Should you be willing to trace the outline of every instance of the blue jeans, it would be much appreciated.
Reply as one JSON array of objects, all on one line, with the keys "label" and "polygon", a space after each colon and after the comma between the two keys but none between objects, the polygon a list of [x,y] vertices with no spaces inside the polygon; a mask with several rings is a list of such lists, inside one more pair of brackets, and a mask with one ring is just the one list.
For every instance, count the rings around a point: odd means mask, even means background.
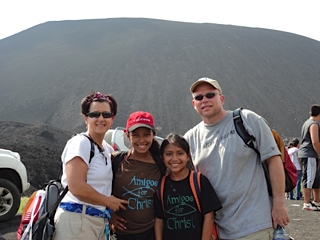
[{"label": "blue jeans", "polygon": [[[302,170],[297,170],[297,182],[295,190],[296,188],[296,200],[299,200],[301,196],[301,182],[302,174]],[[292,191],[290,192],[289,193],[289,197],[292,201],[294,199],[293,194],[294,196],[293,191]]]}]

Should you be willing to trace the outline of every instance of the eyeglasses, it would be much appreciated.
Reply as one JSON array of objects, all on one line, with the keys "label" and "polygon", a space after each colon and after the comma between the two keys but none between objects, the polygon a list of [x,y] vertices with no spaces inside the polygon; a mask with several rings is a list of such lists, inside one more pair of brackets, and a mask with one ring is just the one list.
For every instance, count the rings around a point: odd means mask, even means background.
[{"label": "eyeglasses", "polygon": [[204,95],[198,95],[194,97],[195,100],[200,101],[205,97],[208,99],[212,99],[213,98],[217,95],[221,95],[220,93],[210,92],[208,93],[207,93]]},{"label": "eyeglasses", "polygon": [[111,118],[113,115],[113,113],[105,111],[103,112],[96,111],[88,113],[85,115],[91,118],[99,118],[101,114],[103,117],[104,118]]}]

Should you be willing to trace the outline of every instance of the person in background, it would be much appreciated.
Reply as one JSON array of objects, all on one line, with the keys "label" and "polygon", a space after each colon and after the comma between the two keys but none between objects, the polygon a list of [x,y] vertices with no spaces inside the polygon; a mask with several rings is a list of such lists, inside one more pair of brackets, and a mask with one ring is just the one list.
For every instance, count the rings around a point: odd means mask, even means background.
[{"label": "person in background", "polygon": [[201,208],[201,213],[199,211],[190,186],[189,179],[190,171],[187,166],[187,162],[191,161],[190,149],[186,140],[178,134],[169,134],[164,140],[160,148],[161,155],[166,166],[170,173],[166,178],[164,187],[162,201],[156,193],[154,196],[154,202],[156,215],[155,226],[155,240],[178,239],[189,240],[210,240],[214,221],[214,213],[222,208],[221,204],[214,190],[209,181],[205,176],[201,174],[200,181],[201,191],[199,195],[199,200]]},{"label": "person in background", "polygon": [[[193,98],[192,104],[197,113],[201,116],[202,121],[187,132],[184,136],[189,143],[193,162],[197,170],[201,172],[209,179],[221,202],[223,207],[216,215],[220,239],[249,239],[270,240],[277,225],[284,227],[290,222],[286,207],[284,195],[285,189],[284,171],[280,153],[269,127],[262,117],[251,111],[245,109],[241,111],[243,122],[249,133],[257,138],[255,143],[260,155],[246,145],[236,131],[233,118],[233,112],[224,109],[225,97],[218,82],[209,78],[201,78],[191,85],[190,90]],[[266,162],[269,168],[272,191],[272,197],[269,196],[264,172],[261,162]]]},{"label": "person in background", "polygon": [[291,200],[295,200],[293,199],[299,200],[301,196],[301,183],[302,171],[300,159],[298,157],[299,148],[300,144],[299,143],[299,139],[295,138],[289,143],[288,153],[291,159],[297,170],[297,184],[295,190],[296,188],[296,196],[294,199],[294,195],[293,191],[290,191],[289,194],[289,199]]},{"label": "person in background", "polygon": [[[303,210],[313,210],[317,211],[320,210],[320,189],[319,191],[320,184],[319,167],[320,145],[319,138],[320,140],[320,130],[319,126],[320,114],[320,104],[311,106],[309,119],[306,120],[302,127],[301,134],[301,143],[298,154],[302,164],[302,180],[304,200]],[[311,191],[312,191],[314,199],[311,202]]]},{"label": "person in background", "polygon": [[[58,209],[55,215],[56,229],[54,233],[53,239],[57,240],[80,239],[89,239],[106,240],[105,228],[110,216],[110,212],[116,212],[120,209],[125,210],[126,201],[115,197],[111,195],[112,185],[112,176],[111,159],[112,147],[104,141],[104,135],[109,129],[117,112],[117,104],[115,100],[112,96],[95,92],[83,98],[81,102],[81,110],[87,129],[86,133],[87,137],[79,134],[71,138],[67,143],[64,149],[61,157],[63,166],[63,172],[61,180],[63,187],[68,186],[69,190],[66,195],[62,200]],[[94,154],[90,163],[91,143],[87,136],[94,142]]]},{"label": "person in background", "polygon": [[[288,152],[288,148],[289,150],[292,146],[292,144],[290,141],[287,147],[286,145],[285,147]],[[289,196],[290,192],[285,192],[285,197],[288,201],[289,200]]]},{"label": "person in background", "polygon": [[[154,117],[148,112],[138,111],[131,114],[128,118],[125,131],[131,143],[132,147],[125,155],[117,165],[119,166],[114,170],[114,181],[113,194],[117,197],[125,199],[129,202],[127,209],[114,213],[110,222],[112,224],[118,240],[154,240],[154,212],[153,197],[160,179],[165,173],[165,167],[160,157],[159,149],[159,145],[155,138],[155,134]],[[114,166],[117,157],[116,154],[113,161]]]}]

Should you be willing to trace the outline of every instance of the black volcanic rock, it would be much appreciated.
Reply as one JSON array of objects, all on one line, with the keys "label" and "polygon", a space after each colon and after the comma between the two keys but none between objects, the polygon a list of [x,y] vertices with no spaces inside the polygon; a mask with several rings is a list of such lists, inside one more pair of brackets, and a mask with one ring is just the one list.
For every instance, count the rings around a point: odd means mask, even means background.
[{"label": "black volcanic rock", "polygon": [[0,122],[0,148],[8,149],[12,151],[20,153],[21,160],[26,166],[28,174],[28,180],[32,186],[28,192],[29,193],[36,189],[40,188],[45,183],[49,180],[57,178],[61,167],[61,160],[60,156],[67,141],[73,134],[70,132],[46,125],[32,125],[13,122]]}]

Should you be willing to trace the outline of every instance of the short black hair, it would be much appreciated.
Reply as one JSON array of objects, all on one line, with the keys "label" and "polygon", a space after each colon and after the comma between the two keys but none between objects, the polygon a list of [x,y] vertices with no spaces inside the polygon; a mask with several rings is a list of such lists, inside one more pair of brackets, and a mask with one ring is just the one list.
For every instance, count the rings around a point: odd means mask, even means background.
[{"label": "short black hair", "polygon": [[310,115],[315,117],[319,115],[320,113],[320,105],[316,104],[314,104],[313,106],[312,104],[310,111]]},{"label": "short black hair", "polygon": [[292,146],[297,147],[299,143],[299,139],[297,138],[295,138],[291,140],[290,143]]}]

